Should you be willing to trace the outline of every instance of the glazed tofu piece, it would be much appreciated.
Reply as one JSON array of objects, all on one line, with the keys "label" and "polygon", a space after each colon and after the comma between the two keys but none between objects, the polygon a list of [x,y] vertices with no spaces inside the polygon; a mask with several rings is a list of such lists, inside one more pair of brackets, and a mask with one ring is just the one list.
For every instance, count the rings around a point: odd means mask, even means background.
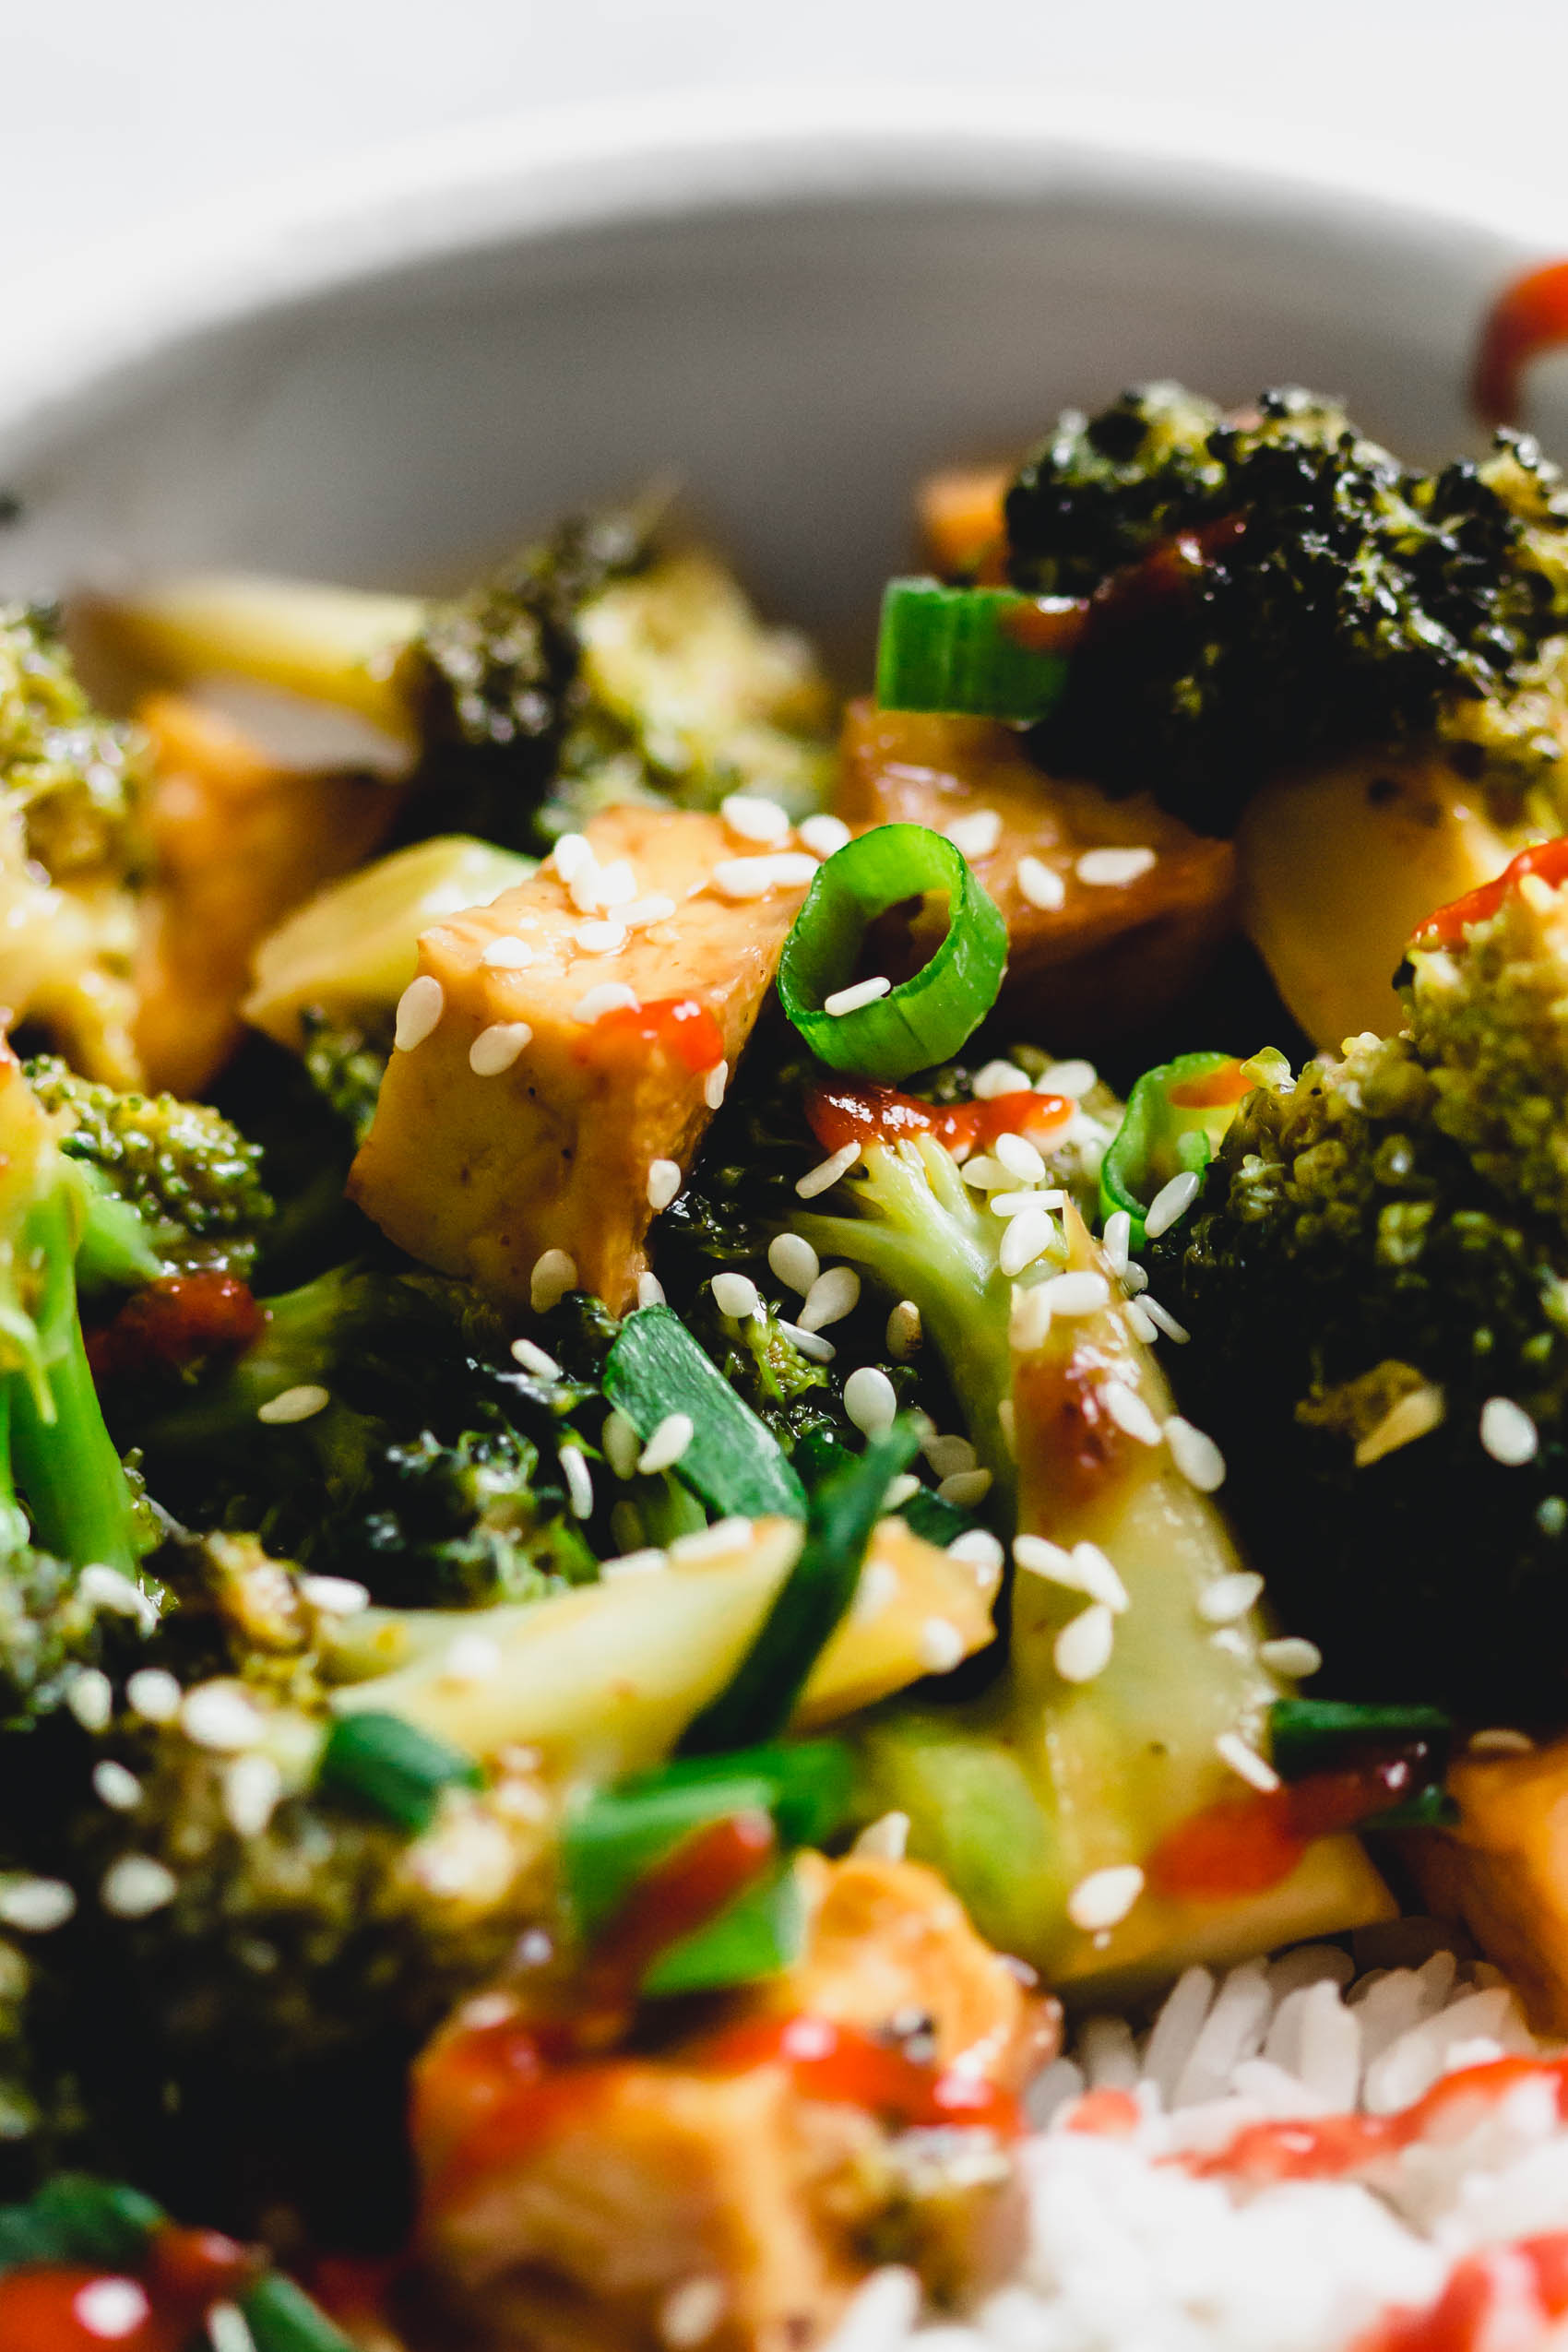
[{"label": "glazed tofu piece", "polygon": [[1523,1992],[1532,2027],[1547,2037],[1568,2036],[1568,1740],[1559,1740],[1534,1751],[1461,1755],[1451,1766],[1446,1786],[1461,1814],[1453,1831],[1414,1834],[1403,1843],[1426,1903],[1438,1917],[1460,1922]]},{"label": "glazed tofu piece", "polygon": [[428,930],[420,942],[419,974],[399,1007],[398,1036],[373,1128],[351,1170],[350,1195],[398,1245],[441,1271],[469,1277],[504,1309],[522,1313],[575,1286],[596,1291],[615,1313],[634,1303],[654,1200],[667,1201],[689,1162],[754,1026],[815,861],[801,850],[743,842],[716,815],[628,806],[604,813],[516,889]]},{"label": "glazed tofu piece", "polygon": [[994,721],[882,710],[863,700],[849,708],[837,812],[856,832],[889,821],[918,823],[953,837],[1007,921],[1010,956],[1003,1005],[1055,1037],[1087,1045],[1137,1024],[1194,978],[1231,926],[1235,868],[1230,844],[1198,837],[1145,796],[1114,802],[1089,784],[1049,778],[1028,760],[1014,731]]},{"label": "glazed tofu piece", "polygon": [[[547,2076],[534,2098],[507,2087],[505,2026],[457,2025],[420,2061],[412,2128],[426,2190],[422,2237],[437,2299],[468,2318],[484,2346],[646,2352],[699,2336],[710,2352],[805,2352],[829,2330],[873,2257],[931,2262],[948,2284],[956,2261],[982,2263],[1002,2214],[1005,2153],[995,2147],[990,2170],[966,2131],[961,2166],[939,2132],[899,2132],[851,2098],[821,2096],[825,2085],[776,2051],[787,2020],[850,2028],[1012,2089],[1054,2046],[1057,2013],[978,1938],[956,1899],[930,1871],[866,1855],[834,1863],[805,1857],[801,1865],[815,1914],[807,1953],[794,1971],[726,2005],[721,2021],[655,2055],[610,2059]],[[738,2029],[758,2053],[741,2068],[724,2059],[725,2038]]]}]

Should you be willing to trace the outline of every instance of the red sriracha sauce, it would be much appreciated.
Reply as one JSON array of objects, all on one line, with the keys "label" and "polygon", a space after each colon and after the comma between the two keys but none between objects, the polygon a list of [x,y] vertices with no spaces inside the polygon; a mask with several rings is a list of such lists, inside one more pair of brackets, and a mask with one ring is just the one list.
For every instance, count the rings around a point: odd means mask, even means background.
[{"label": "red sriracha sauce", "polygon": [[1313,1775],[1277,1789],[1227,1798],[1177,1823],[1156,1847],[1146,1870],[1150,1889],[1172,1900],[1219,1901],[1265,1892],[1289,1877],[1315,1839],[1345,1831],[1393,1806],[1408,1788],[1412,1769],[1408,1758],[1394,1757],[1359,1768]]},{"label": "red sriracha sauce", "polygon": [[85,1336],[89,1365],[98,1382],[161,1370],[178,1370],[210,1355],[237,1355],[253,1344],[264,1326],[265,1315],[246,1284],[227,1274],[207,1272],[159,1279],[132,1295],[111,1322]]},{"label": "red sriracha sauce", "polygon": [[602,1016],[593,1027],[600,1037],[624,1035],[659,1048],[675,1057],[694,1075],[707,1072],[725,1058],[724,1036],[713,1013],[697,999],[672,997],[619,1008]]},{"label": "red sriracha sauce", "polygon": [[861,2108],[893,2129],[935,2128],[942,2125],[988,2129],[1004,2139],[1018,2136],[1025,2125],[1015,2096],[973,2070],[909,2059],[898,2049],[859,2028],[809,2014],[740,2025],[718,2036],[701,2054],[705,2070],[736,2073],[767,2062],[785,2062],[802,2097]]},{"label": "red sriracha sauce", "polygon": [[1476,2251],[1457,2263],[1437,2301],[1425,2311],[1396,2310],[1359,2341],[1352,2352],[1531,2352],[1545,2342],[1552,2322],[1568,2309],[1562,2272],[1568,2237],[1562,2234]]},{"label": "red sriracha sauce", "polygon": [[142,2275],[105,2272],[80,2265],[25,2266],[0,2275],[0,2345],[6,2352],[183,2352],[212,2306],[244,2290],[256,2277],[260,2266],[254,2253],[219,2233],[166,2225],[152,2237]]},{"label": "red sriracha sauce", "polygon": [[1173,1108],[1196,1110],[1225,1107],[1241,1101],[1252,1090],[1255,1081],[1248,1076],[1241,1061],[1233,1058],[1202,1076],[1171,1086],[1166,1098]]},{"label": "red sriracha sauce", "polygon": [[1479,346],[1472,384],[1472,402],[1482,422],[1494,426],[1516,422],[1521,403],[1523,378],[1526,367],[1536,357],[1568,341],[1568,261],[1543,266],[1520,277],[1502,293],[1486,318]]},{"label": "red sriracha sauce", "polygon": [[1047,1149],[1062,1141],[1077,1106],[1072,1099],[1021,1089],[987,1099],[949,1105],[929,1104],[886,1085],[866,1081],[837,1080],[813,1087],[806,1098],[806,1116],[816,1139],[829,1154],[852,1144],[890,1144],[924,1133],[955,1152],[988,1147],[1003,1134],[1016,1134]]},{"label": "red sriracha sauce", "polygon": [[1495,916],[1508,894],[1527,874],[1537,874],[1553,889],[1568,882],[1568,836],[1530,846],[1516,855],[1496,878],[1437,909],[1420,926],[1410,944],[1419,948],[1454,948],[1461,945],[1467,930]]}]

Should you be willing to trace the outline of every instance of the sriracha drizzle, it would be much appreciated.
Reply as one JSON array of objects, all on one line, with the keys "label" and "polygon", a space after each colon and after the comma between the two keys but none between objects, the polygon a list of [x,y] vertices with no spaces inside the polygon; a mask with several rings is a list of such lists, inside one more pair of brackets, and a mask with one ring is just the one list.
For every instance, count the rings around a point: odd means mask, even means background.
[{"label": "sriracha drizzle", "polygon": [[952,1150],[986,1148],[1004,1134],[1016,1134],[1046,1147],[1060,1143],[1077,1106],[1072,1099],[1021,1089],[989,1099],[948,1105],[926,1103],[890,1086],[868,1081],[837,1080],[812,1087],[806,1099],[806,1114],[814,1134],[826,1152],[836,1152],[849,1144],[891,1144],[924,1133]]}]

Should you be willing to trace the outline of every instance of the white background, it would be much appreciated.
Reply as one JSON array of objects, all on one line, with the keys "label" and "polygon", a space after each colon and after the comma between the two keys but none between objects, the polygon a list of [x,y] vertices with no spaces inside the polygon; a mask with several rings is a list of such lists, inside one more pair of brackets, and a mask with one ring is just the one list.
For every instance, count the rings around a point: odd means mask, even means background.
[{"label": "white background", "polygon": [[[0,0],[0,184],[5,191],[0,267],[72,257],[100,234],[138,229],[156,243],[161,221],[207,201],[398,139],[504,115],[529,113],[600,97],[689,89],[901,86],[1088,95],[1243,118],[1318,131],[1531,185],[1559,205],[1568,194],[1568,0],[1262,0],[1224,7],[1206,0]],[[27,322],[0,313],[0,363]]]}]

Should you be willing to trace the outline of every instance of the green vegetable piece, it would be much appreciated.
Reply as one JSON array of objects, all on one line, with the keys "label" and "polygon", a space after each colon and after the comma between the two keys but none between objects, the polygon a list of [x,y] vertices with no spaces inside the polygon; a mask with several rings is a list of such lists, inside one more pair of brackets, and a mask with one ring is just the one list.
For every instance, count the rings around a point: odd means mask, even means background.
[{"label": "green vegetable piece", "polygon": [[1341,1767],[1350,1751],[1422,1743],[1435,1751],[1435,1777],[1440,1780],[1453,1730],[1452,1718],[1440,1708],[1424,1705],[1357,1703],[1297,1697],[1277,1701],[1270,1710],[1272,1760],[1285,1780],[1297,1780],[1311,1773]]},{"label": "green vegetable piece", "polygon": [[686,1754],[719,1753],[784,1728],[814,1666],[853,1598],[869,1537],[885,1510],[887,1485],[909,1466],[919,1447],[914,1420],[905,1416],[885,1435],[869,1441],[864,1454],[818,1484],[809,1501],[802,1549],[745,1657],[729,1685],[688,1727],[681,1745]]},{"label": "green vegetable piece", "polygon": [[[1020,619],[1039,619],[1043,600],[1008,588],[949,587],[927,577],[901,577],[889,581],[883,600],[876,671],[876,702],[885,709],[965,714],[1017,721],[1037,721],[1056,706],[1066,683],[1067,664],[1063,656],[1030,644]],[[1070,602],[1062,606],[1064,619],[1074,612]]]},{"label": "green vegetable piece", "polygon": [[240,2299],[239,2306],[258,2352],[354,2352],[350,2339],[330,2321],[298,2284],[286,2275],[274,2271],[263,2277]]},{"label": "green vegetable piece", "polygon": [[[922,826],[897,824],[877,827],[845,845],[819,868],[782,950],[777,985],[785,1014],[819,1060],[837,1069],[890,1083],[956,1055],[995,1003],[1006,966],[1007,932],[1002,915],[955,845]],[[825,1001],[852,980],[863,934],[872,922],[896,906],[926,893],[946,895],[949,928],[932,956],[912,977],[873,1002],[837,1016],[825,1011]]]},{"label": "green vegetable piece", "polygon": [[1100,1176],[1101,1216],[1123,1209],[1132,1218],[1132,1247],[1143,1247],[1146,1211],[1164,1184],[1182,1171],[1202,1175],[1246,1095],[1263,1075],[1263,1064],[1283,1063],[1283,1057],[1271,1052],[1246,1063],[1219,1051],[1194,1051],[1146,1072],[1133,1086],[1121,1126],[1105,1157]]},{"label": "green vegetable piece", "polygon": [[134,2271],[143,2260],[148,2238],[167,2218],[160,2205],[132,2188],[80,2174],[64,2173],[46,2182],[28,2203],[0,2207],[0,2271],[32,2264],[77,2263]]},{"label": "green vegetable piece", "polygon": [[789,1862],[743,1893],[717,1918],[665,1950],[643,1977],[641,1989],[646,1995],[673,1995],[714,1991],[759,1980],[794,1965],[805,1946],[807,1911],[794,1867]]},{"label": "green vegetable piece", "polygon": [[361,1800],[412,1834],[422,1833],[433,1820],[443,1790],[451,1785],[480,1787],[482,1776],[474,1760],[395,1715],[367,1710],[339,1717],[327,1740],[318,1771],[322,1784]]},{"label": "green vegetable piece", "polygon": [[1360,1834],[1418,1828],[1450,1828],[1457,1825],[1462,1816],[1459,1806],[1440,1783],[1434,1781],[1421,1788],[1398,1804],[1356,1824]]},{"label": "green vegetable piece", "polygon": [[680,1412],[692,1420],[693,1436],[673,1469],[679,1479],[720,1516],[805,1515],[805,1498],[799,1479],[771,1431],[734,1392],[679,1318],[668,1306],[639,1308],[626,1318],[604,1364],[604,1391],[646,1443],[667,1416]]}]

